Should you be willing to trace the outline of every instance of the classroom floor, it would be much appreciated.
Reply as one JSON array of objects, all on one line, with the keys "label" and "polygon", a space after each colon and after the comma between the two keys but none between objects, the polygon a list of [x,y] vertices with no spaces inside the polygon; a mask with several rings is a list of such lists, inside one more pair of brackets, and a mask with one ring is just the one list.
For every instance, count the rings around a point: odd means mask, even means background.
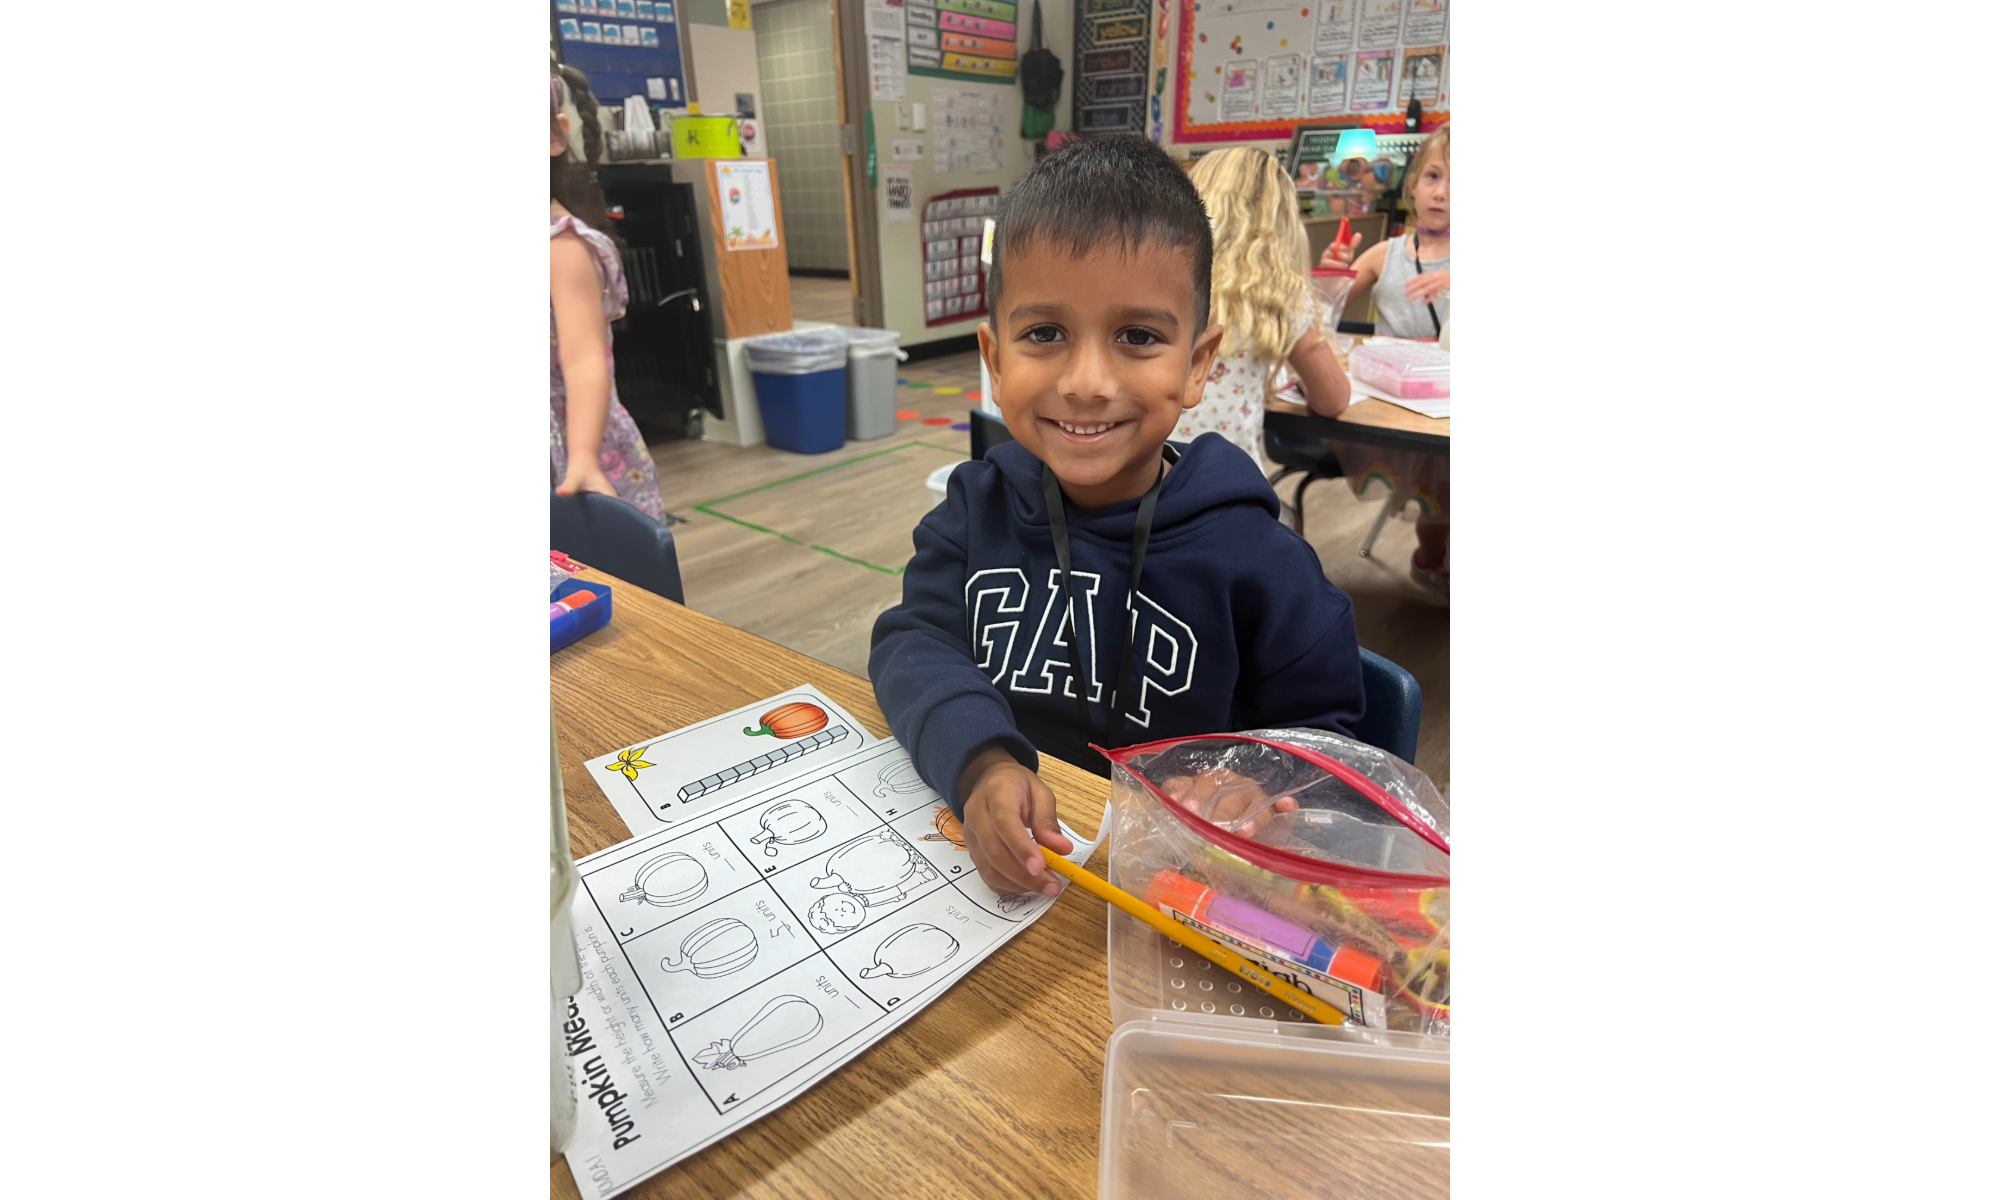
[{"label": "classroom floor", "polygon": [[854,325],[850,284],[847,278],[831,278],[811,276],[791,275],[789,279],[794,320],[820,321],[843,325]]},{"label": "classroom floor", "polygon": [[[900,571],[912,552],[910,531],[933,504],[924,481],[933,470],[969,455],[969,434],[961,428],[980,384],[977,357],[968,352],[904,365],[899,371],[901,406],[919,417],[901,421],[892,435],[821,455],[799,455],[762,445],[745,448],[716,442],[676,441],[653,450],[666,509],[683,523],[673,525],[687,601],[692,608],[865,678],[870,635],[876,616],[901,598]],[[1357,551],[1382,501],[1357,501],[1344,482],[1315,483],[1306,496],[1306,533],[1330,579],[1353,599],[1360,643],[1409,669],[1423,690],[1424,707],[1417,762],[1449,796],[1449,611],[1407,576],[1415,526],[1405,519],[1388,522],[1367,560]],[[793,278],[795,305],[800,283],[835,285],[844,300],[847,281]]]}]

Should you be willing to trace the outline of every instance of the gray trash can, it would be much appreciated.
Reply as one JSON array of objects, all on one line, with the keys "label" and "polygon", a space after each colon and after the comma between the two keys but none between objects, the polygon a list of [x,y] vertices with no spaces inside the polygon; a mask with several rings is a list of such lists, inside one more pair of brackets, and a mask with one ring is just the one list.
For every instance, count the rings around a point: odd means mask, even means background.
[{"label": "gray trash can", "polygon": [[847,437],[854,440],[873,440],[892,434],[896,425],[897,396],[896,365],[908,355],[896,346],[899,332],[841,326],[840,333],[847,339],[847,405],[846,428]]}]

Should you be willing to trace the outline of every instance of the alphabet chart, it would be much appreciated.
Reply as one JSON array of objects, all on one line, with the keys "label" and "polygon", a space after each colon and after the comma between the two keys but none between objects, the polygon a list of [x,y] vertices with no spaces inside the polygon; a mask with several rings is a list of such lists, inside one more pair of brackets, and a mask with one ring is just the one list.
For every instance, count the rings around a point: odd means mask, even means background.
[{"label": "alphabet chart", "polygon": [[[580,1109],[566,1157],[583,1196],[606,1197],[638,1183],[786,1103],[892,1031],[1049,909],[1048,896],[999,896],[979,880],[958,824],[897,741],[869,741],[807,754],[720,791],[694,797],[687,817],[579,860],[580,886],[570,913],[584,980],[560,1029]],[[833,727],[833,712],[800,689],[749,709],[771,732],[754,740],[795,744]],[[1080,864],[1096,849],[1066,828]],[[593,768],[592,775],[615,798],[623,782]],[[689,782],[694,786],[724,772],[712,768]]]}]

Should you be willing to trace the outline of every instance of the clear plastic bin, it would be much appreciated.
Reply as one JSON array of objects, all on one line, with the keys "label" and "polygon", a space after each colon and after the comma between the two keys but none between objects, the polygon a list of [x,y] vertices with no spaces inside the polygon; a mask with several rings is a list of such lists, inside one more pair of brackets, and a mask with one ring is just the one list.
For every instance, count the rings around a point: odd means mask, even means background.
[{"label": "clear plastic bin", "polygon": [[1428,343],[1367,341],[1350,354],[1349,369],[1353,379],[1403,399],[1434,399],[1450,397],[1450,353]]},{"label": "clear plastic bin", "polygon": [[1448,1052],[1382,1044],[1385,1034],[1327,1028],[1333,1036],[1308,1040],[1270,1032],[1211,1029],[1170,1021],[1125,1024],[1114,1032],[1106,1047],[1100,1145],[1099,1200],[1264,1200],[1338,1197],[1344,1200],[1445,1200],[1450,1194],[1450,1109]]}]

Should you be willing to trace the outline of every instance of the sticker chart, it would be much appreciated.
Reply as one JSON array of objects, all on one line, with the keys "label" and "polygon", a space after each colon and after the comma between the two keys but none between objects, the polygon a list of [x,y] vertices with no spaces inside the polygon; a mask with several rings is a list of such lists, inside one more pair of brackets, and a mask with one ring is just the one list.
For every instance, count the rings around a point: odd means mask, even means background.
[{"label": "sticker chart", "polygon": [[[887,1035],[1043,914],[1054,901],[1038,894],[1002,897],[980,882],[958,825],[897,742],[872,739],[814,689],[803,688],[647,743],[640,773],[672,765],[670,778],[704,786],[725,773],[713,769],[717,727],[741,727],[743,713],[777,713],[768,727],[794,747],[847,721],[852,736],[706,790],[672,811],[678,820],[578,861],[579,887],[571,915],[584,980],[561,1029],[579,1106],[577,1129],[565,1154],[582,1195],[604,1197],[628,1188],[780,1107]],[[617,804],[625,779],[593,767],[592,775]],[[1096,849],[1066,827],[1081,863]],[[681,747],[702,757],[682,762]]]}]

